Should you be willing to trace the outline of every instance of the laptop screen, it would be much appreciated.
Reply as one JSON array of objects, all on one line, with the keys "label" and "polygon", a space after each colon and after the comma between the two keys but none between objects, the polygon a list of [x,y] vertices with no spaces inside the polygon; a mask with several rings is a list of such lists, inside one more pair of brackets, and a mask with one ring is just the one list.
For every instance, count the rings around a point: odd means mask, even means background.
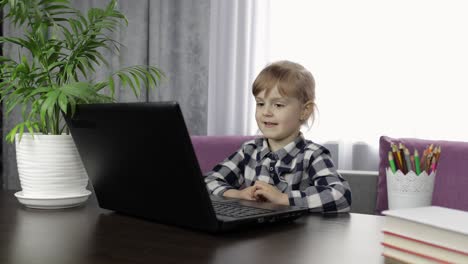
[{"label": "laptop screen", "polygon": [[[71,118],[67,115],[66,120],[96,194],[100,207],[128,214],[177,224],[179,217],[185,218],[189,217],[199,226],[201,221],[208,225],[215,225],[216,220],[206,188],[179,105],[175,102],[159,102],[155,103],[123,103],[78,105],[75,115]],[[186,221],[180,219],[184,226]]]}]

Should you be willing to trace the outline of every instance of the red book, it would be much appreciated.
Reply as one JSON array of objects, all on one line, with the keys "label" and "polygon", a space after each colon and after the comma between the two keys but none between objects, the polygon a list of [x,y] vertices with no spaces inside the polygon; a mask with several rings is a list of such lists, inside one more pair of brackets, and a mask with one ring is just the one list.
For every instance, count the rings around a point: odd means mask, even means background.
[{"label": "red book", "polygon": [[384,247],[383,256],[389,257],[404,261],[411,263],[415,263],[414,259],[426,259],[427,261],[422,260],[416,262],[423,263],[429,262],[430,263],[468,263],[468,247],[466,251],[462,251],[456,250],[432,243],[416,239],[402,235],[384,231],[384,237],[382,243]]},{"label": "red book", "polygon": [[[392,263],[400,263],[423,264],[430,263],[441,264],[455,264],[460,262],[445,261],[447,260],[440,259],[430,256],[411,251],[401,248],[385,245],[383,242],[384,248],[382,255],[386,258],[393,259]],[[385,262],[388,263],[388,261]]]}]

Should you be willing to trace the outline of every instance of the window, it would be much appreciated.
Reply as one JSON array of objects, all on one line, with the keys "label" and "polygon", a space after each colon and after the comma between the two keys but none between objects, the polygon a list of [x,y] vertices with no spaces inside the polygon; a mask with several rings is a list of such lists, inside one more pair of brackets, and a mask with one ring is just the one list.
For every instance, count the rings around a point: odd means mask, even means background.
[{"label": "window", "polygon": [[356,0],[311,1],[307,0],[271,0],[270,26],[270,61],[287,59],[301,63],[310,70],[316,79],[316,92],[319,111],[317,120],[308,135],[311,139],[320,141],[345,139],[354,141],[359,140],[377,145],[379,136],[384,134],[394,137],[412,137],[468,141],[468,123],[465,116],[468,111],[467,97],[468,83],[468,17],[466,13],[468,3],[464,1],[420,0],[396,0],[392,1]]}]

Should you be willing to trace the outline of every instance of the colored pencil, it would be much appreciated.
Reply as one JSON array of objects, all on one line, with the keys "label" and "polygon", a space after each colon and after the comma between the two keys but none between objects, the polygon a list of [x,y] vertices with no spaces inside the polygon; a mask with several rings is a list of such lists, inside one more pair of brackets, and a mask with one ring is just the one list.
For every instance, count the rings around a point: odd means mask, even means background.
[{"label": "colored pencil", "polygon": [[389,151],[388,156],[389,163],[392,171],[394,174],[397,171],[394,160],[393,159],[393,155],[391,151]]},{"label": "colored pencil", "polygon": [[399,143],[399,151],[398,151],[401,161],[402,165],[402,169],[403,169],[402,171],[405,175],[408,171],[408,170],[404,156],[404,152],[403,145],[402,143]]},{"label": "colored pencil", "polygon": [[405,159],[407,172],[411,171],[412,169],[411,163],[409,150],[406,148],[404,148],[404,157]]},{"label": "colored pencil", "polygon": [[395,144],[391,143],[391,147],[392,151],[393,159],[396,165],[397,169],[398,170],[402,171],[402,166],[400,162],[400,160],[398,156],[398,153],[397,148]]},{"label": "colored pencil", "polygon": [[414,152],[415,168],[415,172],[417,176],[418,174],[418,177],[421,172],[420,164],[419,155],[417,149],[415,149]]}]

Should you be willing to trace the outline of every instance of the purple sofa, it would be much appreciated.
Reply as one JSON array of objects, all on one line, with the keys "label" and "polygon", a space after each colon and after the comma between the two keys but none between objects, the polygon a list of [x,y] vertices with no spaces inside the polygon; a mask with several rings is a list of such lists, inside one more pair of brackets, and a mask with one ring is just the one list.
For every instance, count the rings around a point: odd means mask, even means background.
[{"label": "purple sofa", "polygon": [[254,136],[191,136],[192,143],[200,166],[202,172],[205,173],[209,172],[215,165],[222,161],[240,148],[243,143],[256,137]]}]

